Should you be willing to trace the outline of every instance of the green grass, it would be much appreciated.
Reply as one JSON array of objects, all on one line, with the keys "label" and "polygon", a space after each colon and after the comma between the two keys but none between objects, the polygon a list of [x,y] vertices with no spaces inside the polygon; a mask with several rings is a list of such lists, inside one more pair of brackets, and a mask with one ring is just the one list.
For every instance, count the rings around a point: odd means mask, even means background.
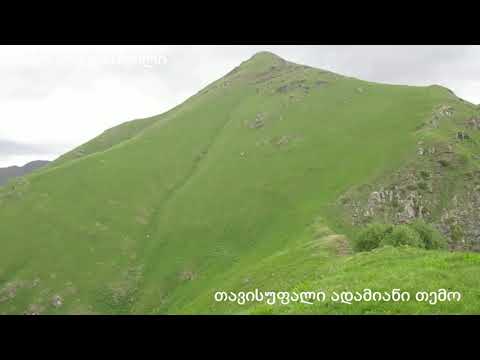
[{"label": "green grass", "polygon": [[[311,226],[319,216],[332,233],[353,233],[340,220],[331,205],[343,193],[354,186],[370,182],[392,172],[415,156],[418,128],[439,105],[456,101],[446,89],[439,87],[416,87],[375,84],[289,63],[263,52],[166,114],[117,127],[81,147],[84,151],[66,154],[49,167],[31,175],[19,187],[11,184],[0,190],[0,291],[18,285],[13,297],[0,302],[0,313],[23,313],[33,306],[43,313],[218,313],[243,311],[212,303],[212,291],[230,286],[239,288],[249,273],[259,286],[282,289],[316,283],[325,277],[326,285],[346,286],[359,270],[365,284],[387,286],[390,278],[379,276],[379,269],[399,270],[399,280],[409,273],[404,267],[421,267],[422,261],[431,262],[432,271],[418,271],[418,284],[426,283],[449,270],[450,258],[457,270],[450,275],[466,287],[477,285],[472,274],[463,282],[461,277],[478,265],[478,261],[457,261],[471,255],[392,250],[352,258],[352,263],[340,260],[311,234]],[[361,307],[330,309],[324,312],[378,312],[386,310],[382,305],[368,311]],[[58,294],[65,300],[60,308],[51,306],[51,297]],[[262,114],[263,127],[249,127],[258,114]],[[425,309],[409,306],[391,311],[417,312]],[[305,308],[287,308],[286,312],[310,312]],[[287,93],[278,90],[290,83]],[[370,256],[373,262],[360,266]],[[458,310],[472,311],[473,305]]]},{"label": "green grass", "polygon": [[[326,301],[309,304],[293,303],[286,305],[269,306],[264,304],[251,307],[248,313],[257,314],[293,314],[297,313],[308,314],[478,314],[480,297],[480,280],[476,273],[480,263],[480,255],[468,253],[452,253],[437,251],[428,251],[415,248],[402,248],[384,247],[368,253],[362,253],[325,264],[322,275],[309,277],[289,290],[299,293],[303,291],[324,291],[327,295]],[[410,300],[402,302],[386,301],[352,301],[352,304],[337,302],[327,296],[344,292],[363,292],[366,288],[376,292],[391,292],[395,289],[411,294]],[[441,289],[458,292],[462,295],[460,301],[447,301],[432,303],[415,298],[416,292],[437,292]]]}]

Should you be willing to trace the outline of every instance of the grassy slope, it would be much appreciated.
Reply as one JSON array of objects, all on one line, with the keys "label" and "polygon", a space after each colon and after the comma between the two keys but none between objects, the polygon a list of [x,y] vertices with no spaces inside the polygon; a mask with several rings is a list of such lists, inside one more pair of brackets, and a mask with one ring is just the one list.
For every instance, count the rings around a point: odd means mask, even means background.
[{"label": "grassy slope", "polygon": [[[343,231],[328,207],[342,192],[357,184],[365,183],[398,167],[415,153],[415,130],[436,106],[452,99],[449,91],[439,87],[413,87],[373,84],[283,62],[268,54],[260,54],[169,113],[107,136],[107,141],[90,143],[78,160],[67,156],[48,169],[27,177],[25,181],[2,189],[0,193],[1,242],[0,265],[0,295],[0,312],[20,313],[34,309],[42,313],[130,313],[225,312],[233,310],[212,308],[211,294],[214,290],[228,286],[235,287],[250,274],[262,285],[281,288],[325,277],[322,271],[339,260],[327,251],[309,252],[313,241],[309,231],[312,222],[321,215],[334,231]],[[277,91],[282,85],[305,79],[309,89],[295,88],[285,93]],[[255,130],[248,126],[258,113],[263,113],[264,126]],[[62,296],[64,303],[59,309],[50,305],[51,297],[57,294]],[[389,279],[371,269],[370,278],[375,274],[380,285]],[[344,281],[351,280],[356,268],[350,269]],[[439,254],[454,261],[459,255]],[[411,266],[422,266],[421,261],[409,260]],[[444,262],[432,265],[442,271]],[[464,272],[457,271],[450,276],[460,277]],[[421,273],[426,282],[432,274]],[[402,270],[401,256],[395,260]],[[470,270],[471,263],[466,262],[464,270]],[[278,275],[267,276],[272,269]],[[434,253],[417,255],[427,258]],[[477,285],[474,278],[468,285]]]},{"label": "grassy slope", "polygon": [[[443,251],[429,251],[412,248],[397,248],[387,247],[368,252],[345,256],[339,256],[335,251],[335,246],[325,238],[304,243],[273,254],[247,269],[240,269],[225,276],[221,291],[247,292],[257,289],[264,291],[287,291],[299,293],[303,291],[323,291],[329,295],[346,291],[362,291],[366,289],[383,292],[398,289],[409,292],[413,301],[403,303],[387,302],[361,302],[350,304],[335,303],[330,300],[312,305],[293,303],[282,305],[278,302],[274,306],[255,302],[241,305],[231,302],[219,303],[212,301],[212,292],[206,292],[178,311],[184,313],[271,314],[466,314],[478,314],[480,297],[478,274],[480,256],[475,253],[451,253]],[[441,289],[461,292],[462,300],[457,302],[430,304],[413,300],[416,291],[437,291]]]}]

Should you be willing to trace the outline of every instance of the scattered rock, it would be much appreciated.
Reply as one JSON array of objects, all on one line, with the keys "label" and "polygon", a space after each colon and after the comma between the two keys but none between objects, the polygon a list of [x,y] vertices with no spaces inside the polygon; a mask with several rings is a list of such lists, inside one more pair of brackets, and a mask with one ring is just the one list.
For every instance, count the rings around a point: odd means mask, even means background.
[{"label": "scattered rock", "polygon": [[53,306],[58,308],[59,307],[63,305],[63,300],[61,296],[59,295],[54,295],[51,302]]},{"label": "scattered rock", "polygon": [[453,107],[447,105],[443,105],[437,110],[437,114],[441,116],[445,116],[448,117],[452,116],[454,111]]},{"label": "scattered rock", "polygon": [[251,123],[249,125],[250,128],[253,129],[257,129],[263,127],[265,123],[264,122],[264,121],[260,119],[257,119],[255,120]]},{"label": "scattered rock", "polygon": [[[306,80],[307,79],[301,79],[303,80],[298,80],[292,81],[289,83],[281,86],[276,89],[277,94],[278,93],[287,93],[294,90],[298,89],[302,89],[306,94],[310,90],[309,86],[305,84]],[[319,82],[317,81],[316,85],[318,86]]]},{"label": "scattered rock", "polygon": [[30,286],[32,288],[33,288],[37,287],[40,283],[40,280],[41,279],[37,278],[33,280]]},{"label": "scattered rock", "polygon": [[438,224],[440,231],[446,235],[450,240],[450,246],[451,250],[459,250],[480,251],[480,224],[478,220],[480,217],[480,193],[474,190],[474,185],[471,190],[464,193],[455,195],[451,200],[449,208],[444,209]]},{"label": "scattered rock", "polygon": [[461,131],[457,132],[457,136],[456,134],[457,139],[461,140],[462,141],[471,139],[470,138],[470,136],[466,133],[464,131]]},{"label": "scattered rock", "polygon": [[279,146],[288,144],[289,140],[289,137],[287,136],[282,136],[276,140],[275,143],[275,144]]},{"label": "scattered rock", "polygon": [[29,306],[27,311],[23,313],[25,314],[23,315],[40,315],[44,308],[42,305],[37,304],[33,304]]},{"label": "scattered rock", "polygon": [[13,299],[16,295],[17,294],[17,290],[23,287],[23,283],[19,281],[14,281],[6,284],[0,291],[0,303]]},{"label": "scattered rock", "polygon": [[261,113],[258,113],[255,119],[248,123],[248,127],[251,129],[257,129],[262,128],[265,124],[265,123],[264,119],[265,115]]},{"label": "scattered rock", "polygon": [[467,121],[467,125],[472,128],[478,130],[480,130],[480,118],[474,117]]},{"label": "scattered rock", "polygon": [[423,147],[421,146],[417,148],[417,155],[422,156],[426,155],[430,155],[430,156],[435,154],[436,153],[436,149],[435,146],[429,147]]},{"label": "scattered rock", "polygon": [[180,279],[183,281],[190,281],[195,279],[196,275],[193,271],[183,271],[180,275]]}]

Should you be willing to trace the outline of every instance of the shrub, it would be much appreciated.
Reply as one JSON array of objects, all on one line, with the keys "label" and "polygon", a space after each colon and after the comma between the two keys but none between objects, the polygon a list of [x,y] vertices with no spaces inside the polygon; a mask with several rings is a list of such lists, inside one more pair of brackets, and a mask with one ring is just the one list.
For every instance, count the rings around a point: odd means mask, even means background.
[{"label": "shrub", "polygon": [[360,232],[356,239],[354,243],[354,247],[356,251],[369,251],[379,247],[384,238],[392,231],[392,225],[378,224],[369,224]]},{"label": "shrub", "polygon": [[424,180],[428,180],[430,177],[430,176],[429,172],[425,171],[426,170],[421,170],[420,174],[421,176]]},{"label": "shrub", "polygon": [[416,230],[407,225],[399,225],[394,227],[391,233],[387,234],[381,242],[380,245],[385,245],[400,246],[405,245],[423,248],[425,247],[419,234]]},{"label": "shrub", "polygon": [[407,187],[408,190],[412,191],[417,189],[417,185],[415,184],[408,184]]},{"label": "shrub", "polygon": [[416,220],[410,224],[403,225],[369,224],[359,234],[355,240],[354,247],[356,251],[369,251],[379,247],[388,245],[397,247],[405,245],[415,247],[427,249],[447,249],[447,240],[441,233],[432,226],[421,220]]},{"label": "shrub", "polygon": [[461,242],[464,238],[464,232],[460,225],[456,224],[451,224],[450,227],[451,239],[452,237],[453,242]]},{"label": "shrub", "polygon": [[446,167],[448,167],[450,165],[448,160],[442,159],[441,159],[437,162],[439,162],[441,166]]},{"label": "shrub", "polygon": [[428,184],[422,181],[423,182],[419,182],[418,184],[418,188],[424,191],[427,191],[428,189]]},{"label": "shrub", "polygon": [[426,223],[422,220],[417,220],[412,223],[409,226],[417,232],[422,240],[423,244],[426,249],[445,249],[447,246],[447,240],[443,237],[441,233],[432,226]]}]

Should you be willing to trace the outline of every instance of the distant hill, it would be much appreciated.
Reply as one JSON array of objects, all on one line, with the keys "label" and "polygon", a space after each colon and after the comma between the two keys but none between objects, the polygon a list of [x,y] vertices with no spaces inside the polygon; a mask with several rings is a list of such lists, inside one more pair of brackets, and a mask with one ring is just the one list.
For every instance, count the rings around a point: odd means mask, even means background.
[{"label": "distant hill", "polygon": [[[410,86],[373,83],[294,63],[270,53],[258,53],[169,112],[151,118],[128,122],[105,132],[38,171],[0,188],[0,314],[108,314],[261,313],[410,314],[479,313],[480,254],[472,252],[480,246],[480,115],[478,107],[461,100],[443,86]],[[408,292],[445,290],[462,292],[462,301],[445,302],[435,306],[428,303],[373,301],[353,304],[337,303],[276,305],[232,302],[215,302],[215,291],[361,291],[365,288],[384,292],[396,289]],[[358,252],[355,243],[368,224],[388,222],[390,239],[371,251]],[[450,251],[416,246],[436,233],[426,226],[421,233],[406,225],[421,219],[447,239]]]},{"label": "distant hill", "polygon": [[21,167],[17,166],[13,166],[4,168],[0,168],[0,186],[6,184],[9,179],[25,175],[29,173],[47,165],[51,162],[49,161],[36,160],[38,161],[32,161]]}]

